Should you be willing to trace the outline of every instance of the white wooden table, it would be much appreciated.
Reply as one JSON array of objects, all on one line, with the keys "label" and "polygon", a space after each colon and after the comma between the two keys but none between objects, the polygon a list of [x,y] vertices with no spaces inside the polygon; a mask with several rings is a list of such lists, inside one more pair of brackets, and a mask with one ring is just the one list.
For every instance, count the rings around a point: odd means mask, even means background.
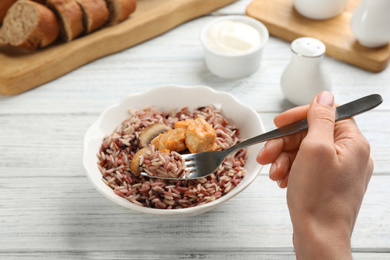
[{"label": "white wooden table", "polygon": [[[217,15],[243,14],[250,0],[242,0],[208,15],[182,25],[161,36],[119,53],[95,61],[40,87],[16,96],[0,96],[0,259],[254,259],[295,259],[291,238],[292,230],[285,198],[285,190],[281,190],[268,177],[268,167],[264,168],[254,183],[237,197],[205,214],[189,218],[169,218],[135,212],[114,204],[104,197],[90,184],[81,163],[82,139],[86,130],[106,107],[121,100],[126,95],[143,91],[163,84],[206,85],[220,91],[227,91],[255,109],[263,120],[266,129],[273,129],[273,117],[291,106],[284,98],[279,85],[280,75],[290,59],[291,51],[287,42],[271,37],[264,52],[261,69],[255,74],[241,80],[223,80],[212,75],[205,66],[202,57],[203,53],[198,38],[200,29]],[[361,209],[352,239],[354,259],[390,259],[390,68],[380,73],[370,73],[326,56],[324,65],[332,72],[333,92],[338,103],[343,103],[367,94],[378,93],[384,97],[384,103],[375,110],[357,117],[357,122],[372,146],[372,153],[375,163],[375,171]]]}]

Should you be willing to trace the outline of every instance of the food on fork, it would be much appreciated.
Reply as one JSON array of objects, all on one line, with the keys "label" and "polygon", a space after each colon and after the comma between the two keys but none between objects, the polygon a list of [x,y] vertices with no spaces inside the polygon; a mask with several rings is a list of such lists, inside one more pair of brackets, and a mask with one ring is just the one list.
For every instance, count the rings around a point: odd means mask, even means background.
[{"label": "food on fork", "polygon": [[144,128],[141,132],[139,137],[140,145],[143,147],[148,147],[148,146],[154,138],[158,136],[159,134],[164,133],[172,129],[168,126],[166,124],[160,123],[156,123]]},{"label": "food on fork", "polygon": [[140,142],[143,148],[151,144],[158,150],[166,150],[180,152],[187,149],[192,153],[217,150],[219,147],[216,143],[216,132],[208,122],[202,117],[199,117],[193,120],[177,121],[174,125],[174,129],[164,124],[158,123],[147,127],[140,133]]},{"label": "food on fork", "polygon": [[[6,16],[0,29],[0,43],[7,44],[14,46],[26,48],[32,50],[47,46],[56,40],[60,30],[60,25],[54,13],[49,9],[43,5],[40,4],[33,1],[25,0],[20,0],[13,4],[8,11]],[[23,19],[19,18],[23,17]]]},{"label": "food on fork", "polygon": [[141,170],[139,166],[140,158],[142,156],[150,149],[145,147],[137,151],[134,155],[131,161],[130,166],[131,171],[136,174],[140,174]]},{"label": "food on fork", "polygon": [[186,145],[191,153],[196,153],[208,151],[214,151],[220,148],[219,147],[216,142],[216,132],[209,123],[207,123],[205,119],[201,117],[198,117],[189,124],[186,133],[186,137],[185,141]]},{"label": "food on fork", "polygon": [[[164,112],[152,107],[145,108],[140,110],[130,109],[130,116],[126,119],[115,129],[113,133],[105,137],[98,154],[98,167],[102,175],[102,179],[105,184],[112,188],[114,193],[140,206],[155,208],[168,209],[186,208],[204,204],[215,200],[229,192],[238,185],[246,173],[244,167],[247,157],[247,150],[241,150],[227,157],[216,172],[206,177],[185,181],[162,179],[158,177],[186,177],[189,173],[180,153],[188,153],[186,137],[191,136],[191,143],[198,149],[225,149],[239,142],[239,130],[231,124],[223,117],[222,112],[211,105],[190,110],[184,107],[177,112]],[[141,171],[145,172],[153,178],[140,175]]]},{"label": "food on fork", "polygon": [[[135,167],[134,159],[138,164],[139,170],[133,172],[138,174],[143,169],[150,176],[173,178],[186,177],[190,174],[190,171],[185,169],[186,167],[184,160],[178,158],[182,157],[177,153],[187,150],[191,153],[194,153],[217,150],[219,147],[216,142],[216,132],[208,122],[203,117],[196,117],[198,118],[186,120],[184,123],[179,123],[182,121],[176,121],[173,127],[180,126],[177,128],[170,129],[170,127],[160,123],[152,125],[147,127],[140,133],[141,147],[149,147],[150,151],[142,152],[137,159],[136,155],[132,161],[132,166]],[[149,167],[149,165],[143,162],[150,160],[154,160],[157,155],[164,164],[164,167]],[[163,132],[154,137],[150,142],[146,142],[145,135],[150,138],[157,131]],[[168,169],[164,169],[166,164],[168,166],[167,160],[176,165],[175,167]]]},{"label": "food on fork", "polygon": [[166,149],[166,150],[179,152],[183,151],[187,149],[186,144],[186,130],[182,128],[176,128],[168,131],[159,135],[152,140],[151,143],[157,150],[162,150]]}]

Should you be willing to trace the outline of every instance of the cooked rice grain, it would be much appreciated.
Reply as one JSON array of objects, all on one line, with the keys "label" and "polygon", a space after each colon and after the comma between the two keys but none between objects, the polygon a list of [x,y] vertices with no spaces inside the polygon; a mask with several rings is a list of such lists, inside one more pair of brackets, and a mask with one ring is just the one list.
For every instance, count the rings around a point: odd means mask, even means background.
[{"label": "cooked rice grain", "polygon": [[[206,177],[195,180],[180,180],[176,181],[151,178],[133,174],[130,169],[130,163],[135,153],[141,148],[138,139],[143,128],[156,123],[163,123],[173,128],[175,121],[193,119],[202,116],[217,132],[217,143],[223,150],[239,142],[239,130],[230,124],[223,116],[221,111],[209,105],[204,107],[200,107],[191,111],[186,107],[175,113],[172,109],[168,114],[153,107],[148,107],[141,110],[129,109],[130,115],[109,135],[104,138],[98,155],[98,167],[102,175],[102,181],[113,189],[114,193],[137,205],[147,207],[162,209],[175,209],[193,207],[211,202],[223,196],[239,184],[246,173],[244,166],[247,159],[247,153],[245,149],[228,156],[216,172]],[[185,165],[179,153],[173,151],[170,155],[154,149],[152,145],[149,151],[139,159],[145,172],[152,175],[157,173],[167,177],[188,176],[189,173],[185,171]]]}]

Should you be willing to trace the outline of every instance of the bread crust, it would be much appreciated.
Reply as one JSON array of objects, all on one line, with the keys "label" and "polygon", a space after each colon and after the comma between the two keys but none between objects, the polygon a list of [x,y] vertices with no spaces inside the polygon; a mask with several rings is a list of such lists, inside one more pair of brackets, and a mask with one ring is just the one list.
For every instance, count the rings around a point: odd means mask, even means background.
[{"label": "bread crust", "polygon": [[3,20],[8,10],[17,0],[0,0],[0,24],[3,23]]},{"label": "bread crust", "polygon": [[[0,0],[0,24],[4,23],[3,22],[3,20],[8,10],[17,0]],[[47,0],[32,0],[35,2],[45,5],[46,1]]]},{"label": "bread crust", "polygon": [[89,33],[103,26],[107,21],[109,16],[109,12],[105,1],[103,0],[76,0],[77,2],[80,6],[84,13],[83,18],[85,33]]},{"label": "bread crust", "polygon": [[[15,14],[12,19],[17,19],[18,24],[28,23],[30,27],[22,26],[24,28],[30,28],[34,27],[31,31],[13,27],[10,19],[8,26],[0,26],[0,43],[4,44],[8,44],[33,50],[39,48],[47,46],[56,40],[59,34],[64,41],[70,41],[83,33],[89,33],[94,31],[106,24],[114,25],[119,23],[126,19],[129,15],[136,10],[137,0],[0,0],[0,21],[6,23],[6,19],[7,15],[5,13],[4,20],[1,15],[7,11],[12,9],[13,6],[23,4],[33,5],[35,9],[32,15],[36,16],[33,26],[31,21],[24,21],[24,17],[18,17]],[[23,36],[21,37],[14,37],[15,33]],[[7,34],[1,32],[7,30]]]},{"label": "bread crust", "polygon": [[123,21],[128,18],[129,15],[135,11],[137,5],[137,1],[135,0],[106,0],[110,15],[108,23],[110,25],[114,25],[119,23]]},{"label": "bread crust", "polygon": [[46,4],[49,8],[55,12],[60,21],[61,28],[60,29],[60,37],[65,41],[70,41],[78,36],[83,33],[84,29],[83,22],[83,13],[78,3],[74,0],[47,0]]},{"label": "bread crust", "polygon": [[[21,47],[33,50],[47,46],[56,40],[60,30],[59,22],[57,18],[53,12],[45,6],[30,0],[19,0],[10,8],[8,13],[4,20],[4,24],[0,31],[0,37],[4,43],[18,47]],[[36,23],[33,29],[25,35],[20,43],[12,43],[13,40],[8,38],[3,30],[12,30],[13,21],[11,20],[12,12],[18,9],[18,5],[29,5],[37,9],[37,19]],[[25,17],[20,17],[21,20]]]}]

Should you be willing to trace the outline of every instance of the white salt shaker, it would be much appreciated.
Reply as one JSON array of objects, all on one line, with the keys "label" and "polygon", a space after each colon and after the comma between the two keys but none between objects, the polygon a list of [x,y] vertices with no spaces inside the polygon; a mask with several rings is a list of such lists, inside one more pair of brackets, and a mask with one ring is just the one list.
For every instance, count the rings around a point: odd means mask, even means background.
[{"label": "white salt shaker", "polygon": [[293,4],[298,13],[308,18],[313,19],[319,20],[328,19],[336,16],[342,13],[347,6],[348,0],[294,0]]},{"label": "white salt shaker", "polygon": [[331,91],[331,83],[330,76],[327,70],[323,67],[322,63],[326,48],[322,42],[316,39],[308,37],[303,37],[295,40],[291,43],[292,57],[289,63],[282,74],[281,79],[281,89],[287,100],[296,105],[302,105],[309,104],[318,93],[322,91]]},{"label": "white salt shaker", "polygon": [[390,0],[362,0],[354,12],[351,21],[351,28],[353,33],[361,45],[371,48],[381,47],[385,45],[389,42],[390,38]]}]

